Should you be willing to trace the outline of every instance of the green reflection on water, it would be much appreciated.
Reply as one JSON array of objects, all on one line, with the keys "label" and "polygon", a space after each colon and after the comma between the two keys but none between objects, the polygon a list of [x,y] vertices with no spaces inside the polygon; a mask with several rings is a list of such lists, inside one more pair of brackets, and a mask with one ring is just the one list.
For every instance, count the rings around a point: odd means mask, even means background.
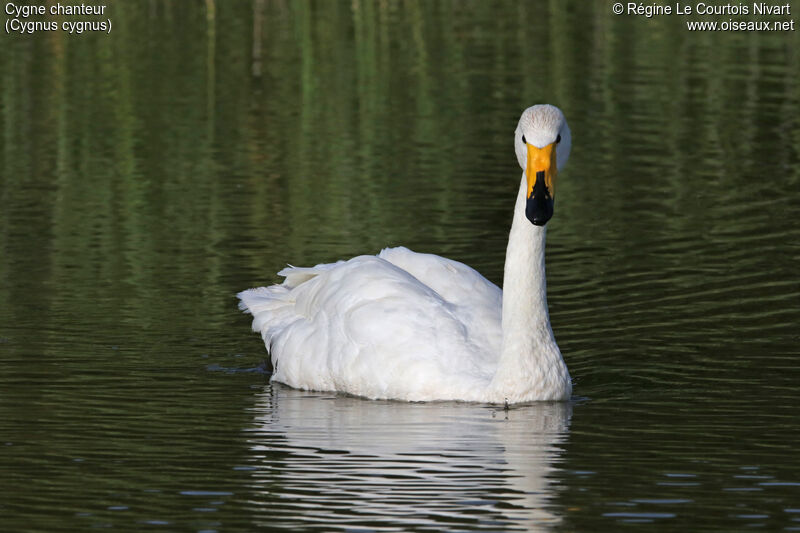
[{"label": "green reflection on water", "polygon": [[[0,409],[3,530],[100,526],[136,529],[141,520],[164,519],[183,527],[249,527],[280,507],[279,499],[292,484],[291,473],[268,481],[270,492],[256,491],[242,466],[253,460],[248,434],[265,375],[206,371],[206,366],[253,369],[266,354],[235,306],[235,291],[272,282],[285,263],[315,264],[400,244],[465,261],[499,284],[512,200],[519,175],[510,140],[520,111],[534,102],[551,102],[564,108],[574,134],[573,157],[562,178],[548,245],[549,298],[554,328],[581,397],[554,471],[550,512],[567,528],[617,530],[616,503],[635,504],[676,518],[656,518],[650,526],[737,529],[750,523],[737,515],[768,514],[754,521],[773,527],[789,525],[784,508],[800,507],[791,485],[747,485],[762,491],[733,496],[738,469],[756,467],[779,482],[799,481],[794,449],[800,282],[797,276],[800,236],[798,34],[687,33],[678,17],[644,20],[612,16],[601,2],[214,2],[124,2],[111,5],[112,34],[4,36],[0,54],[0,362]],[[186,501],[186,491],[226,492],[213,519]],[[453,514],[453,528],[489,527],[469,518],[469,504]],[[691,471],[698,485],[663,485],[669,474]],[[693,503],[643,504],[632,500],[650,497]],[[499,511],[492,519],[525,526]],[[279,467],[286,458],[275,452],[266,459]]]}]

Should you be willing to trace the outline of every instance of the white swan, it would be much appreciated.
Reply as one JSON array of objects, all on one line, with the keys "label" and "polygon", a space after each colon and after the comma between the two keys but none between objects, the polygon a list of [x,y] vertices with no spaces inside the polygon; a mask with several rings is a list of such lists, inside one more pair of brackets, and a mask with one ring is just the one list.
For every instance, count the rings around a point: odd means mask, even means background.
[{"label": "white swan", "polygon": [[271,379],[301,389],[344,392],[373,399],[396,399],[412,401],[449,400],[507,403],[546,400],[568,400],[573,385],[550,325],[546,297],[545,262],[545,224],[553,214],[553,196],[557,174],[569,157],[571,134],[561,110],[549,105],[537,105],[524,110],[515,133],[515,151],[523,172],[511,227],[504,271],[504,292],[467,265],[434,255],[416,253],[404,248],[385,249],[376,256],[359,256],[346,261],[306,268],[288,267],[277,274],[285,277],[283,284],[246,290],[238,294],[241,309],[253,314],[253,330],[261,333],[275,368]]}]

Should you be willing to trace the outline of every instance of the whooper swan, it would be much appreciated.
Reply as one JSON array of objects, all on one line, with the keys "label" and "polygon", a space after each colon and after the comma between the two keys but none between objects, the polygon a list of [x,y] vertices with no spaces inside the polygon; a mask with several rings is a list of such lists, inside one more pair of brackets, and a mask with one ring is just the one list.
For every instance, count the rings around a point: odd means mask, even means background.
[{"label": "whooper swan", "polygon": [[277,273],[286,278],[282,284],[239,292],[240,308],[253,315],[253,330],[261,333],[275,368],[271,379],[300,389],[343,392],[368,398],[415,401],[448,400],[501,403],[570,399],[572,381],[551,330],[546,297],[545,258],[546,223],[552,217],[557,174],[567,161],[571,145],[570,130],[560,109],[549,105],[537,105],[524,110],[515,132],[515,152],[523,171],[517,196],[504,267],[504,291],[467,265],[435,255],[416,253],[402,247],[384,249],[376,256],[368,255],[308,268],[288,267]]}]

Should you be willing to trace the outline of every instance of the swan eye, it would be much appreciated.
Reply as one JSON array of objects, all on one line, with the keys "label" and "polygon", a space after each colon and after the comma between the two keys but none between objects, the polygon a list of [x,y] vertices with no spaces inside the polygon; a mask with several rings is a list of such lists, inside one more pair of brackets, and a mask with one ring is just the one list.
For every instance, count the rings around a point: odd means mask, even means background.
[{"label": "swan eye", "polygon": [[560,144],[561,139],[561,135],[559,133],[556,140],[557,145],[559,142]]},{"label": "swan eye", "polygon": [[526,141],[526,139],[524,135],[523,134],[522,139],[523,144],[527,144]]}]

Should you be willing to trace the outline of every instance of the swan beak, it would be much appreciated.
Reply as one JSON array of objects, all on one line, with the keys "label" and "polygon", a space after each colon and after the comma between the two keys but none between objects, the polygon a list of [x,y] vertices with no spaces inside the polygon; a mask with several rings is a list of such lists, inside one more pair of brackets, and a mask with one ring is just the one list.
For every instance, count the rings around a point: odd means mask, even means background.
[{"label": "swan beak", "polygon": [[556,143],[551,143],[541,149],[526,142],[527,150],[527,162],[525,171],[527,178],[527,188],[526,217],[535,225],[543,227],[553,215],[554,201],[554,186],[557,173],[556,154]]}]

